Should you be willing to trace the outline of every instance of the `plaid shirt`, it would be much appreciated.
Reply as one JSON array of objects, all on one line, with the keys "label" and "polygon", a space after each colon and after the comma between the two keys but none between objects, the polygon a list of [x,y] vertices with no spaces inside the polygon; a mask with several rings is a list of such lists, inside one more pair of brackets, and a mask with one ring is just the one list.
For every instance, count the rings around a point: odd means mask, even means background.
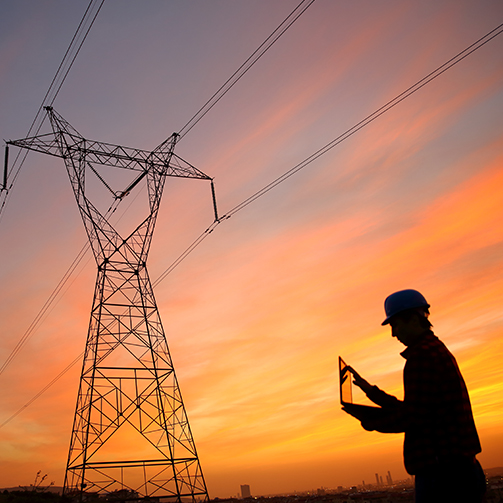
[{"label": "plaid shirt", "polygon": [[404,369],[404,400],[400,401],[395,397],[387,394],[375,386],[367,396],[382,408],[378,418],[363,419],[362,424],[364,428],[386,433],[405,432],[404,447],[404,461],[406,470],[410,474],[420,473],[437,464],[473,456],[482,451],[473,418],[469,397],[466,386],[455,359],[446,347],[429,329],[418,343],[408,348],[400,354],[407,360]]}]

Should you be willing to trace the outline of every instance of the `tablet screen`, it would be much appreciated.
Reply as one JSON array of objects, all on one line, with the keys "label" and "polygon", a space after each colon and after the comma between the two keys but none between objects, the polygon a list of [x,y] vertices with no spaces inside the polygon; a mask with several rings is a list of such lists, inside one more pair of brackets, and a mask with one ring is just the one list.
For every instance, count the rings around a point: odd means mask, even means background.
[{"label": "tablet screen", "polygon": [[351,372],[347,369],[347,365],[339,355],[339,368],[340,390],[340,398],[341,404],[348,404],[353,403],[352,390],[352,379]]}]

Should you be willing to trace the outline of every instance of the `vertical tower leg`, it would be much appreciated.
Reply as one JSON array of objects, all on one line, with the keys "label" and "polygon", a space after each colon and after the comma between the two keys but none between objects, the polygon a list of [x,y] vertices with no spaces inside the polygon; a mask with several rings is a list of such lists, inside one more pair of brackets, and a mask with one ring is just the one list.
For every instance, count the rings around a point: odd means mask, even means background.
[{"label": "vertical tower leg", "polygon": [[98,266],[96,285],[68,458],[64,489],[65,494],[81,491],[103,493],[114,491],[127,491],[129,497],[162,497],[167,500],[180,501],[208,500],[207,491],[147,270],[146,261],[165,178],[162,173],[148,173],[149,200],[151,212],[131,235],[123,239],[84,195],[84,159],[76,162],[66,158],[67,167],[79,207]]},{"label": "vertical tower leg", "polygon": [[[212,180],[172,152],[179,135],[174,134],[151,152],[86,139],[50,107],[46,107],[54,134],[37,136],[9,142],[13,145],[63,158],[98,268],[93,304],[72,432],[64,486],[64,494],[88,492],[107,494],[114,491],[123,491],[126,499],[153,497],[169,501],[208,501],[207,491],[146,267],[146,263],[166,176]],[[139,226],[127,237],[123,239],[85,195],[86,166],[90,166],[104,184],[112,190],[91,164],[137,171],[137,178],[121,192],[113,193],[121,199],[141,182],[147,183],[150,212]],[[218,216],[214,203],[216,221]]]}]

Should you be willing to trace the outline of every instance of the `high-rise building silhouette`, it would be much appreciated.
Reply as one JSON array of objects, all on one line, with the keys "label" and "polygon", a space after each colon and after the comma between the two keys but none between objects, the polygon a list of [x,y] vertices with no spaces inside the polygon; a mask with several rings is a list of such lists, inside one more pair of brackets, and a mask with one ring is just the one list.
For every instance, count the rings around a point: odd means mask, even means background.
[{"label": "high-rise building silhouette", "polygon": [[250,498],[251,496],[250,486],[248,485],[241,485],[241,496],[243,499],[246,498]]},{"label": "high-rise building silhouette", "polygon": [[389,470],[386,476],[387,484],[388,485],[390,486],[394,484],[393,483],[392,477],[390,472]]}]

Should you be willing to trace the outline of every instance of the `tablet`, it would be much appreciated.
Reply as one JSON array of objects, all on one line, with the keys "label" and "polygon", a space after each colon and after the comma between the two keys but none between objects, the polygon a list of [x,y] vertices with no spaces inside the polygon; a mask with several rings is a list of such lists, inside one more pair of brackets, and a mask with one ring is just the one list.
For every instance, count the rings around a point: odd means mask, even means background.
[{"label": "tablet", "polygon": [[340,395],[340,401],[342,405],[351,404],[353,403],[352,388],[352,376],[347,364],[343,360],[339,355],[339,373]]},{"label": "tablet", "polygon": [[359,404],[353,404],[352,379],[352,374],[351,369],[343,360],[339,355],[339,371],[340,393],[340,401],[347,412],[361,419],[365,417],[371,418],[378,417],[382,411],[381,407]]}]

